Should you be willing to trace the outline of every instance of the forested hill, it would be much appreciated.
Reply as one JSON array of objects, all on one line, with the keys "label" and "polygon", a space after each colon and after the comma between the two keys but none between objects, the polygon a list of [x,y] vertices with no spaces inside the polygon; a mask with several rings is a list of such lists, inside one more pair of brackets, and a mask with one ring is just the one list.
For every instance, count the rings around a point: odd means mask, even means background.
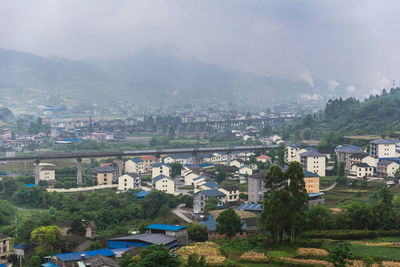
[{"label": "forested hill", "polygon": [[293,140],[310,139],[318,139],[334,135],[338,136],[349,135],[365,135],[369,134],[388,135],[393,132],[400,131],[400,88],[390,89],[390,92],[383,90],[381,95],[371,96],[363,101],[353,98],[329,100],[326,105],[325,109],[321,114],[310,115],[283,126],[279,131],[285,138]]}]

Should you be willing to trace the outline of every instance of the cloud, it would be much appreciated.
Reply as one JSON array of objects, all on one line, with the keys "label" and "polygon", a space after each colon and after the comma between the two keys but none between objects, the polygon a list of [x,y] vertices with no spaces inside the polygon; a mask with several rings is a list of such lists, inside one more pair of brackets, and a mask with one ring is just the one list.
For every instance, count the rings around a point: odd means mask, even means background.
[{"label": "cloud", "polygon": [[310,71],[308,70],[307,70],[303,72],[299,75],[299,79],[307,83],[313,88],[314,88],[314,80]]},{"label": "cloud", "polygon": [[340,83],[335,80],[332,80],[328,81],[328,88],[330,91],[334,91],[338,85],[339,87],[340,85]]},{"label": "cloud", "polygon": [[355,92],[356,90],[355,86],[351,85],[350,85],[346,87],[346,90],[351,93]]},{"label": "cloud", "polygon": [[382,89],[387,88],[385,89],[391,88],[391,84],[389,80],[389,79],[386,78],[382,72],[378,73],[377,73],[375,77],[375,84],[378,89]]},{"label": "cloud", "polygon": [[316,94],[302,94],[301,97],[302,99],[316,101],[321,100],[324,98],[320,95]]},{"label": "cloud", "polygon": [[[381,70],[389,81],[400,76],[398,46],[400,35],[392,34],[400,23],[400,18],[397,14],[400,9],[400,1],[386,0],[384,6],[381,1],[371,0],[282,1],[278,0],[259,1],[219,0],[176,0],[172,1],[154,0],[136,1],[116,0],[112,1],[104,0],[55,1],[51,0],[20,0],[16,1],[2,1],[0,7],[0,47],[24,51],[46,56],[53,55],[77,60],[90,57],[101,58],[114,58],[130,56],[149,46],[172,44],[177,46],[190,55],[204,61],[263,75],[297,78],[304,69],[310,70],[299,76],[314,89],[314,78],[328,81],[333,77],[338,80],[361,85],[359,90],[365,93],[387,84],[386,80],[375,81],[373,74]],[[336,88],[333,82],[329,88]]]}]

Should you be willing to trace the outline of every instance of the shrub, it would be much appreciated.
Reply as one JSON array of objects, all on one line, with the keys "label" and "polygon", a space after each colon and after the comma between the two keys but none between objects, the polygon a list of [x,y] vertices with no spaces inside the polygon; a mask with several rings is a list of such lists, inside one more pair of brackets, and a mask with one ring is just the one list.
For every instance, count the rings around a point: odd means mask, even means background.
[{"label": "shrub", "polygon": [[400,236],[400,230],[313,230],[311,231],[307,231],[302,234],[306,238],[323,238],[343,240],[348,240],[368,238],[375,238],[379,236]]}]

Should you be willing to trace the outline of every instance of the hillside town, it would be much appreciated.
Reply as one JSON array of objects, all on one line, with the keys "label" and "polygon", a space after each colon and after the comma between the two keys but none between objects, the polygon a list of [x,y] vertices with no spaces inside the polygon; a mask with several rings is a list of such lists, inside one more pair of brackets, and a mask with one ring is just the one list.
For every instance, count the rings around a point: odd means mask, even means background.
[{"label": "hillside town", "polygon": [[[54,187],[58,178],[55,165],[43,162],[39,163],[39,183],[47,187],[48,192],[83,192],[87,190],[115,190],[115,193],[130,192],[138,199],[145,199],[154,189],[176,197],[187,196],[191,203],[182,204],[171,211],[186,224],[181,226],[154,223],[146,227],[145,233],[119,237],[111,237],[106,240],[97,238],[95,221],[81,222],[86,231],[83,236],[70,235],[71,225],[59,225],[62,234],[67,240],[74,239],[69,248],[61,249],[65,253],[47,256],[47,262],[56,266],[68,266],[72,263],[90,262],[95,259],[106,262],[121,257],[125,253],[152,244],[162,244],[171,250],[188,245],[189,239],[186,225],[197,221],[205,226],[209,240],[225,237],[216,231],[217,218],[220,213],[232,207],[242,220],[242,229],[237,237],[255,236],[258,222],[257,217],[263,210],[264,197],[266,192],[265,180],[269,167],[277,162],[279,155],[269,156],[270,152],[263,153],[248,151],[238,152],[218,152],[194,156],[190,154],[175,154],[156,156],[149,155],[105,162],[92,169],[91,183],[67,189]],[[333,154],[319,152],[315,147],[304,147],[287,144],[278,136],[273,136],[270,141],[284,148],[284,171],[291,162],[298,162],[303,170],[304,187],[308,195],[308,206],[325,205],[324,192],[330,189],[320,189],[320,180],[332,169],[334,161],[343,167],[348,179],[369,182],[383,183],[389,186],[398,183],[400,160],[399,140],[385,139],[376,139],[368,142],[369,152],[356,145],[338,145]],[[23,258],[35,252],[35,244],[11,244],[9,236],[2,236],[2,262],[6,263],[11,254]],[[105,242],[102,249],[86,251],[97,240]],[[89,255],[88,260],[82,260],[82,254]],[[26,184],[28,188],[36,184]]]}]

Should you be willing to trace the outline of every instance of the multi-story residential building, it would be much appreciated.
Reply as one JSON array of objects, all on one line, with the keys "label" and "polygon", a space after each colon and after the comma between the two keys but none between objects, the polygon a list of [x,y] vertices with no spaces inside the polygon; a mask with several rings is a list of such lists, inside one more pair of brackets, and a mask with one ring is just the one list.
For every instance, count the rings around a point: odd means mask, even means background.
[{"label": "multi-story residential building", "polygon": [[378,159],[369,155],[368,153],[363,152],[361,153],[357,153],[349,155],[348,159],[350,163],[351,167],[351,169],[354,164],[364,163],[367,164],[372,167],[377,167]]},{"label": "multi-story residential building", "polygon": [[93,170],[93,179],[97,180],[98,185],[111,185],[116,179],[116,169],[110,166],[106,166],[102,167],[98,167]]},{"label": "multi-story residential building", "polygon": [[387,178],[394,177],[396,172],[400,165],[396,162],[391,160],[380,160],[377,165],[377,169],[376,170],[377,176],[384,178]]},{"label": "multi-story residential building", "polygon": [[318,174],[320,176],[325,176],[326,166],[326,160],[325,155],[320,153],[314,150],[310,150],[308,151],[300,154],[300,162],[304,170],[306,170],[310,172]]},{"label": "multi-story residential building", "polygon": [[263,202],[264,198],[264,192],[266,191],[265,184],[266,173],[267,172],[263,171],[250,175],[248,178],[248,202],[250,203],[254,203]]},{"label": "multi-story residential building", "polygon": [[335,149],[337,157],[338,162],[344,162],[345,164],[345,169],[349,170],[351,168],[351,164],[349,159],[350,155],[355,154],[361,153],[363,152],[361,148],[357,146],[351,145],[347,145],[345,146],[339,146]]},{"label": "multi-story residential building", "polygon": [[159,176],[161,174],[166,176],[169,177],[171,176],[170,173],[171,168],[170,167],[168,164],[164,163],[157,163],[152,165],[152,178]]},{"label": "multi-story residential building", "polygon": [[396,141],[393,140],[377,139],[370,142],[370,155],[377,158],[391,158],[396,157]]},{"label": "multi-story residential building", "polygon": [[4,235],[0,235],[0,264],[7,263],[7,259],[9,254],[10,249],[10,245],[9,243],[11,239],[9,236]]},{"label": "multi-story residential building", "polygon": [[235,186],[224,186],[218,190],[225,194],[225,202],[237,202],[239,199],[239,189]]},{"label": "multi-story residential building", "polygon": [[145,155],[147,156],[142,156],[141,159],[143,160],[144,166],[144,172],[147,173],[152,171],[152,165],[157,163],[157,158],[153,156],[149,155]]},{"label": "multi-story residential building", "polygon": [[118,178],[118,190],[121,191],[131,190],[140,189],[141,187],[141,178],[139,174],[135,173],[128,173],[123,175]]},{"label": "multi-story residential building", "polygon": [[152,179],[152,185],[154,189],[162,191],[169,194],[174,194],[175,192],[175,182],[173,179],[162,174],[159,175]]},{"label": "multi-story residential building", "polygon": [[145,173],[145,162],[140,158],[134,158],[127,160],[125,163],[125,171],[128,173],[138,173],[140,174]]},{"label": "multi-story residential building", "polygon": [[185,185],[194,185],[194,179],[198,178],[199,176],[200,178],[200,173],[195,171],[187,171],[189,172],[185,172],[184,177],[184,181]]},{"label": "multi-story residential building", "polygon": [[295,145],[291,145],[291,144],[287,146],[286,145],[285,151],[286,149],[286,161],[289,163],[295,161],[296,161],[297,155],[297,151],[298,153],[299,147],[298,149]]},{"label": "multi-story residential building", "polygon": [[374,175],[375,171],[375,168],[371,166],[366,163],[364,163],[360,162],[362,163],[357,163],[353,164],[350,171],[349,172],[350,174],[355,176],[358,178],[370,177]]},{"label": "multi-story residential building", "polygon": [[310,172],[306,170],[303,170],[304,176],[305,188],[308,194],[317,193],[321,192],[320,191],[320,178],[317,174]]},{"label": "multi-story residential building", "polygon": [[[264,194],[267,190],[265,187],[266,172],[265,171],[259,172],[249,176],[248,179],[248,203],[262,203],[264,200]],[[303,169],[305,188],[308,194],[319,193],[320,188],[319,187],[320,182],[320,178],[317,174]]]},{"label": "multi-story residential building", "polygon": [[[39,174],[40,180],[48,181],[51,180],[55,180],[55,172],[54,168],[55,166],[54,164],[46,163],[39,163]],[[36,170],[32,171],[35,172],[35,171]]]},{"label": "multi-story residential building", "polygon": [[209,190],[203,190],[198,192],[194,194],[193,199],[193,213],[196,215],[202,214],[204,213],[204,209],[207,202],[210,198],[214,197],[218,199],[218,201],[217,205],[220,207],[224,206],[225,194],[220,191],[216,189],[211,189]]}]

